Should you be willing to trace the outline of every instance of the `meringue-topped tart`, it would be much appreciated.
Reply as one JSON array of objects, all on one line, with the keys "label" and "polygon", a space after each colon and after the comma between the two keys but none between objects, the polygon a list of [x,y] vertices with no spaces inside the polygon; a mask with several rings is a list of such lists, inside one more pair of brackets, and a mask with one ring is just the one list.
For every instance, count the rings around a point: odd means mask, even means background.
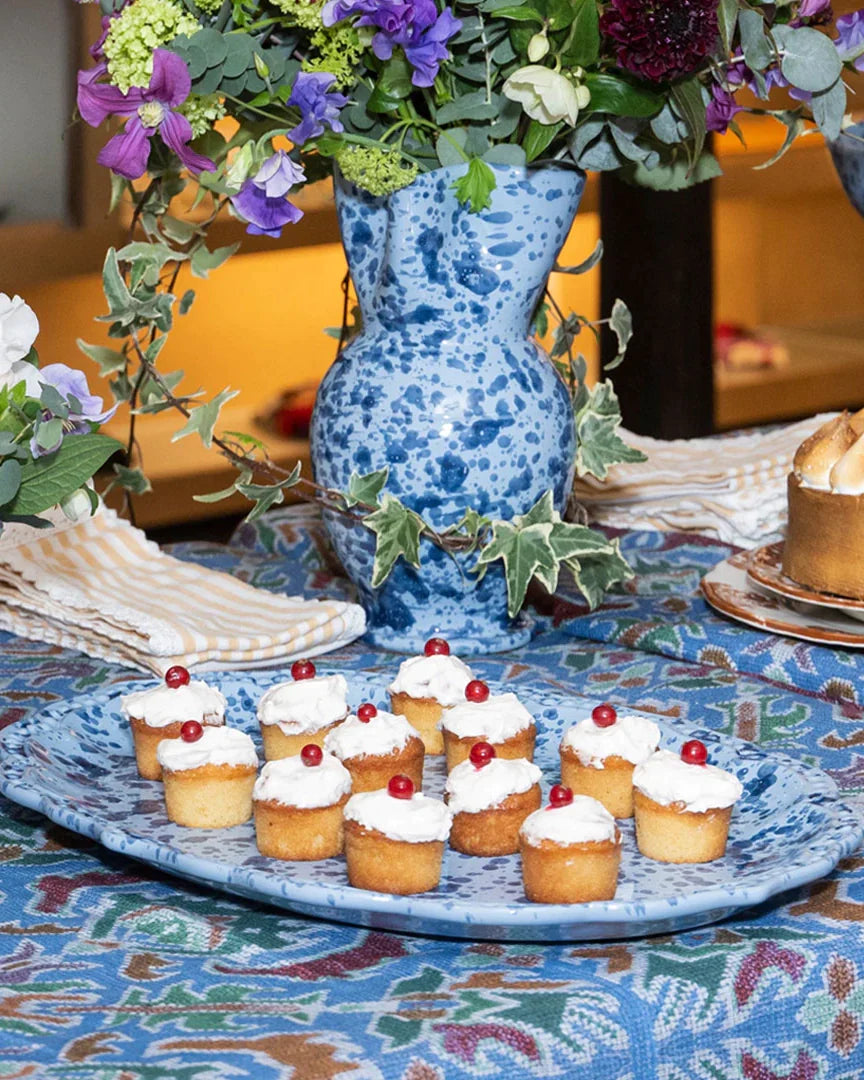
[{"label": "meringue-topped tart", "polygon": [[498,758],[491,744],[477,741],[472,747],[468,759],[455,766],[448,776],[445,788],[445,800],[454,817],[450,837],[450,846],[461,853],[482,856],[498,856],[516,853],[519,845],[518,835],[521,824],[530,813],[539,808],[541,801],[540,783],[541,773],[538,767],[525,759]]},{"label": "meringue-topped tart", "polygon": [[398,775],[391,778],[386,788],[352,795],[345,808],[345,848],[349,881],[352,886],[381,892],[408,895],[433,890],[439,883],[445,843],[450,832],[452,815],[445,803],[416,791],[410,777]]},{"label": "meringue-topped tart", "polygon": [[473,680],[466,686],[462,703],[448,710],[442,717],[441,726],[443,733],[448,773],[461,762],[467,759],[474,744],[481,741],[490,743],[495,749],[497,757],[533,759],[536,730],[535,719],[514,693],[492,694],[487,684],[479,680]]},{"label": "meringue-topped tart", "polygon": [[402,662],[396,676],[388,689],[392,713],[405,716],[423,738],[426,754],[439,756],[443,751],[443,740],[439,725],[443,712],[464,700],[465,688],[474,677],[470,667],[451,654],[449,645],[444,638],[431,638],[426,642],[423,655],[409,658]]},{"label": "meringue-topped tart", "polygon": [[304,660],[293,663],[291,671],[292,679],[267,689],[258,704],[257,714],[267,761],[298,754],[304,745],[314,743],[322,747],[327,734],[348,716],[347,683],[343,675],[318,676],[312,661]]},{"label": "meringue-topped tart", "polygon": [[163,775],[166,809],[169,819],[177,824],[199,828],[223,828],[247,822],[252,815],[252,793],[259,760],[253,743],[248,735],[236,729],[223,726],[205,726],[195,721],[185,721],[178,738],[161,741],[156,752]]},{"label": "meringue-topped tart", "polygon": [[336,856],[343,851],[343,811],[351,791],[351,776],[341,762],[314,743],[304,745],[299,755],[270,761],[265,764],[254,786],[253,801],[257,845],[261,854],[283,860],[316,860]]},{"label": "meringue-topped tart", "polygon": [[700,740],[684,742],[679,753],[661,749],[635,768],[633,776],[636,836],[640,853],[656,861],[671,863],[704,863],[720,858],[725,854],[733,806],[743,795],[743,786],[733,774],[708,763],[707,749]]},{"label": "meringue-topped tart", "polygon": [[566,904],[614,899],[621,856],[621,835],[612,816],[600,802],[588,796],[576,795],[565,785],[554,785],[550,791],[548,805],[529,815],[522,824],[519,834],[523,881],[526,897],[533,902]]},{"label": "meringue-topped tart", "polygon": [[178,739],[183,722],[191,720],[205,726],[219,726],[225,723],[226,700],[219,690],[200,680],[192,680],[186,668],[176,665],[168,669],[162,683],[124,696],[121,700],[121,712],[129,722],[133,738],[138,770],[142,778],[154,780],[162,779],[162,771],[157,758],[157,747],[163,739]]},{"label": "meringue-topped tart", "polygon": [[798,448],[787,483],[788,505],[788,523],[783,558],[783,573],[798,583],[817,591],[855,599],[864,599],[864,414],[864,410],[851,417],[845,412],[823,425]]},{"label": "meringue-topped tart", "polygon": [[652,755],[659,745],[661,731],[652,720],[635,714],[619,713],[608,703],[594,708],[591,715],[578,721],[565,732],[560,745],[561,781],[576,794],[587,795],[600,801],[616,819],[633,817],[633,789],[632,778],[634,767]]},{"label": "meringue-topped tart", "polygon": [[325,750],[340,760],[351,775],[353,792],[378,790],[385,787],[393,775],[402,774],[410,777],[416,790],[421,790],[423,780],[424,744],[417,731],[404,716],[398,716],[367,702],[359,706],[356,713],[351,715],[327,735],[324,742]]}]

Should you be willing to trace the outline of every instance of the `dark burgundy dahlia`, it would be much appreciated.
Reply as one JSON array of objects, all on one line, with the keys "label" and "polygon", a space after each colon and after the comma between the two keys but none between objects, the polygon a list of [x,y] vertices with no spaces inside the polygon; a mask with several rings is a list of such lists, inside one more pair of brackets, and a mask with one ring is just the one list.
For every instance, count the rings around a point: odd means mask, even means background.
[{"label": "dark burgundy dahlia", "polygon": [[719,35],[717,14],[718,0],[611,0],[601,19],[601,29],[615,44],[616,63],[619,67],[642,78],[657,82],[672,80],[695,72],[717,45]]}]

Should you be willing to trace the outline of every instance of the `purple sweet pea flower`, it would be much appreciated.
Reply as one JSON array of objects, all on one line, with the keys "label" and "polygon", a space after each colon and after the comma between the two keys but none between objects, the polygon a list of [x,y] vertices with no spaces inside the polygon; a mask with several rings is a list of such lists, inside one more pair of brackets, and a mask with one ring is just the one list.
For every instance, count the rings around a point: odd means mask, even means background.
[{"label": "purple sweet pea flower", "polygon": [[[81,371],[59,362],[40,369],[37,374],[39,383],[54,388],[69,404],[68,417],[63,420],[62,435],[54,446],[46,448],[40,446],[33,437],[30,448],[34,457],[44,456],[55,451],[66,435],[90,433],[92,424],[101,424],[113,416],[118,406],[103,410],[103,398],[90,393],[86,375]],[[47,409],[43,414],[43,420],[51,420],[51,414]]]},{"label": "purple sweet pea flower", "polygon": [[723,134],[727,131],[730,122],[738,112],[742,111],[743,107],[737,104],[734,95],[721,86],[714,84],[711,88],[712,96],[706,111],[706,124],[707,130]]},{"label": "purple sweet pea flower", "polygon": [[837,37],[835,41],[835,45],[843,61],[852,63],[855,69],[859,71],[864,71],[864,10],[860,10],[841,16],[836,21]]},{"label": "purple sweet pea flower", "polygon": [[165,144],[176,153],[185,167],[195,174],[216,168],[213,161],[193,151],[188,145],[192,138],[192,128],[188,119],[174,110],[188,99],[191,89],[191,80],[186,64],[178,55],[158,48],[154,53],[153,72],[148,89],[132,88],[125,94],[112,85],[96,81],[105,73],[105,64],[78,75],[78,107],[83,119],[94,128],[111,115],[125,116],[129,118],[123,131],[111,139],[99,154],[98,161],[119,175],[132,181],[146,173],[151,137],[158,132]]},{"label": "purple sweet pea flower", "polygon": [[234,208],[248,222],[247,233],[255,235],[265,235],[278,238],[285,224],[294,224],[302,218],[303,212],[284,197],[293,187],[305,181],[304,169],[295,163],[288,154],[280,150],[269,158],[259,170],[255,177],[246,181],[238,194],[231,199]]},{"label": "purple sweet pea flower", "polygon": [[802,0],[798,12],[798,16],[802,18],[811,18],[819,15],[826,11],[830,6],[832,0]]},{"label": "purple sweet pea flower", "polygon": [[288,104],[299,108],[301,113],[301,123],[287,133],[289,139],[299,147],[311,139],[321,135],[327,125],[335,132],[341,132],[345,129],[339,120],[339,112],[348,102],[348,98],[340,93],[330,90],[335,82],[335,75],[323,72],[299,72],[296,78]]},{"label": "purple sweet pea flower", "polygon": [[434,0],[328,0],[322,11],[322,20],[328,26],[351,16],[359,15],[356,26],[375,26],[378,30],[372,41],[373,50],[378,59],[388,60],[396,47],[401,47],[413,69],[412,82],[416,87],[432,86],[441,62],[450,55],[446,44],[461,28],[462,24],[447,6],[439,16]]}]

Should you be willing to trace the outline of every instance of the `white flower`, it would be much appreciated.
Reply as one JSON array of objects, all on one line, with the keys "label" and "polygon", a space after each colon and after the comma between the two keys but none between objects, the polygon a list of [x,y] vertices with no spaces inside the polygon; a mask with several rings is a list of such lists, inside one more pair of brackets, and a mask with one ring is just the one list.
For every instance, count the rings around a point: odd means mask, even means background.
[{"label": "white flower", "polygon": [[576,86],[565,76],[541,65],[532,64],[519,69],[508,78],[503,87],[503,93],[509,99],[520,103],[528,116],[542,124],[551,125],[564,120],[572,127],[577,123],[579,110],[586,107],[590,100],[590,93],[586,86]]},{"label": "white flower", "polygon": [[25,361],[16,361],[3,370],[3,364],[0,364],[0,387],[12,388],[23,381],[25,385],[27,397],[39,399],[42,393],[42,387],[39,370],[35,365]]},{"label": "white flower", "polygon": [[68,495],[60,501],[60,506],[67,519],[73,522],[77,522],[92,516],[94,512],[91,500],[86,490],[82,487]]},{"label": "white flower", "polygon": [[545,30],[535,34],[530,40],[528,44],[527,51],[528,59],[534,64],[543,59],[550,52],[550,43]]},{"label": "white flower", "polygon": [[6,376],[15,362],[23,360],[28,354],[39,332],[39,325],[37,317],[30,307],[17,295],[10,299],[6,293],[0,293],[0,377]]}]

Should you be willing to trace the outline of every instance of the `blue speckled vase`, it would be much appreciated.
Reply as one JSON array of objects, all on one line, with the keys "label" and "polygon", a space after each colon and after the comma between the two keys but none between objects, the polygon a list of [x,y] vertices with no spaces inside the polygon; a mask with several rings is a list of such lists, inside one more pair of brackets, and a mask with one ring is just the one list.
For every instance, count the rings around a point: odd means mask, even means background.
[{"label": "blue speckled vase", "polygon": [[[336,200],[344,245],[363,316],[363,331],[342,352],[319,387],[311,434],[312,461],[318,483],[344,491],[353,470],[363,474],[389,465],[387,490],[440,530],[458,521],[468,507],[493,518],[507,519],[524,512],[550,487],[562,509],[572,482],[575,436],[570,395],[546,354],[528,337],[531,315],[576,214],[585,181],[582,173],[557,167],[532,170],[496,166],[498,184],[489,209],[474,215],[458,202],[451,186],[466,166],[453,166],[422,175],[411,185],[387,198],[375,198],[337,177]],[[478,583],[468,570],[477,556],[452,557],[423,540],[419,572],[401,561],[381,588],[371,589],[374,535],[334,513],[326,521],[336,551],[358,589],[368,617],[367,641],[395,651],[418,653],[429,636],[442,635],[464,656],[521,646],[530,636],[530,622],[507,617],[506,588],[500,562]]]},{"label": "blue speckled vase", "polygon": [[864,140],[864,123],[857,123],[849,127],[835,140],[828,143],[835,167],[844,189],[851,203],[860,214],[864,215]]}]

